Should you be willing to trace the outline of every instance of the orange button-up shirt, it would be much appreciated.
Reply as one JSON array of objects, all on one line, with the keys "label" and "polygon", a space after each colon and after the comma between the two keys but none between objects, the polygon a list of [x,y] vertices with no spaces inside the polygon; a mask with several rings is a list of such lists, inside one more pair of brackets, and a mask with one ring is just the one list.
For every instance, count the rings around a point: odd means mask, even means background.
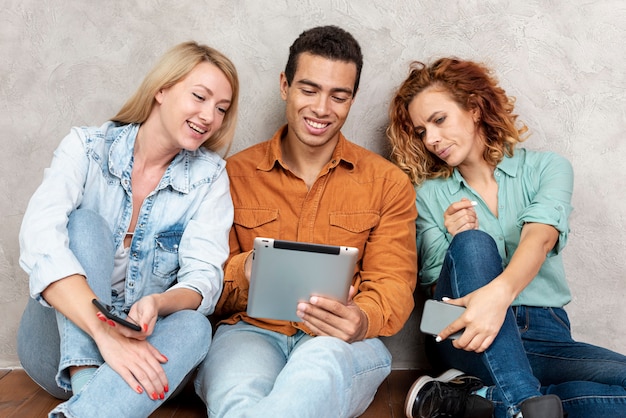
[{"label": "orange button-up shirt", "polygon": [[214,313],[219,318],[226,318],[223,323],[235,323],[239,320],[291,336],[299,329],[310,333],[304,323],[252,318],[246,314],[249,283],[244,274],[245,260],[253,248],[254,238],[259,236],[277,239],[355,247],[359,249],[359,257],[352,284],[359,290],[353,300],[368,317],[367,338],[392,335],[402,328],[414,306],[413,292],[416,286],[417,264],[415,233],[415,191],[406,174],[384,158],[349,141],[341,135],[332,157],[319,174],[310,190],[302,179],[293,174],[282,160],[280,142],[287,128],[283,126],[271,140],[253,146],[234,155],[226,161],[234,207],[234,224],[230,233],[230,256],[225,266],[224,290]]}]

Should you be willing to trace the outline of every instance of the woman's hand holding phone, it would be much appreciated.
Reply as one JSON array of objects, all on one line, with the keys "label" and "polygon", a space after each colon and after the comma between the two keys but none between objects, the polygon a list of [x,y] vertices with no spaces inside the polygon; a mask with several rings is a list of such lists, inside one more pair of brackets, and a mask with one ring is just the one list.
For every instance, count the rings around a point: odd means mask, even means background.
[{"label": "woman's hand holding phone", "polygon": [[[430,299],[426,301],[423,312],[420,325],[420,330],[425,333],[430,334],[437,337],[439,342],[439,335],[444,329],[458,318],[464,313],[465,309],[464,307],[445,303],[445,302]],[[447,337],[447,338],[452,340],[457,339],[462,335],[463,330],[461,330]]]},{"label": "woman's hand holding phone", "polygon": [[[111,307],[95,299],[91,302],[99,309],[99,317],[111,325],[109,332],[101,333],[93,337],[106,363],[121,376],[132,389],[139,393],[145,392],[150,399],[155,400],[164,399],[165,393],[169,390],[167,378],[161,365],[169,360],[146,340],[151,333],[156,321],[155,304],[149,301],[140,304],[144,297],[131,308],[128,318],[123,318],[117,315]],[[149,320],[150,326],[146,323],[142,327],[130,318],[137,318],[137,322],[142,323],[142,312]],[[108,333],[108,337],[102,337]]]},{"label": "woman's hand holding phone", "polygon": [[453,331],[464,327],[465,331],[460,339],[454,340],[453,345],[457,348],[478,353],[482,353],[492,344],[500,330],[504,321],[507,310],[510,305],[510,293],[506,285],[495,280],[461,298],[450,300],[449,303],[466,306],[466,313],[454,322],[440,334],[445,339],[449,334],[449,330]]},{"label": "woman's hand holding phone", "polygon": [[102,315],[107,319],[131,329],[135,331],[140,331],[142,330],[141,326],[134,322],[130,316],[127,316],[127,318],[123,318],[115,313],[113,308],[109,305],[103,303],[97,299],[93,299],[92,302],[99,310]]}]

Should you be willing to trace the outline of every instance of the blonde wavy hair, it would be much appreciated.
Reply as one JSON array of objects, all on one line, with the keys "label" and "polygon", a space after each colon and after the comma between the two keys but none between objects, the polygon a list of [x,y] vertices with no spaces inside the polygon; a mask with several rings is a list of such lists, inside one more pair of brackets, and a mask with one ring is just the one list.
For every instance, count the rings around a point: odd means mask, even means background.
[{"label": "blonde wavy hair", "polygon": [[432,87],[445,92],[463,109],[467,111],[478,109],[480,117],[478,125],[486,146],[483,157],[489,164],[496,165],[507,155],[512,157],[516,144],[525,140],[528,129],[522,122],[517,125],[517,115],[513,114],[515,98],[507,96],[487,67],[479,63],[452,58],[440,58],[429,66],[421,62],[415,61],[411,63],[408,77],[400,86],[390,104],[389,115],[390,122],[386,130],[387,137],[391,145],[391,160],[408,174],[413,184],[418,185],[430,178],[449,177],[455,169],[428,151],[416,133],[408,111],[409,105],[418,94]]},{"label": "blonde wavy hair", "polygon": [[146,76],[138,89],[128,100],[111,120],[124,124],[133,123],[143,123],[149,116],[156,102],[155,96],[161,89],[165,89],[174,85],[183,79],[199,64],[203,62],[208,62],[216,66],[226,77],[231,85],[232,97],[230,105],[226,113],[221,127],[208,139],[201,145],[212,151],[224,150],[225,156],[230,147],[235,131],[238,107],[239,83],[237,71],[233,63],[224,55],[216,49],[190,41],[176,45],[164,54],[159,61]]}]

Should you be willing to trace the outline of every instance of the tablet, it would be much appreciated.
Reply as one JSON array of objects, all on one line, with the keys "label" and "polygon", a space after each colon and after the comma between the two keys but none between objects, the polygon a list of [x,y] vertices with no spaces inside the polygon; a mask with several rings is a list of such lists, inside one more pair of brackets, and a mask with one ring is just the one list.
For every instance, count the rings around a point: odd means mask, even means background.
[{"label": "tablet", "polygon": [[318,295],[334,299],[346,303],[354,273],[359,249],[351,247],[316,244],[256,237],[254,245],[247,311],[250,317],[293,321],[298,322],[302,320],[296,315],[297,304],[301,301],[308,301],[312,295]]}]

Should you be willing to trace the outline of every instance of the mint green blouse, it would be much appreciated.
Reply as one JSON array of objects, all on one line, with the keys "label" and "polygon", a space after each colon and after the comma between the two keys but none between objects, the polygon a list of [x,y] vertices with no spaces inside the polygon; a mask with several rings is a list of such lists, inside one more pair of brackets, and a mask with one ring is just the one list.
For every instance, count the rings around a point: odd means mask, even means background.
[{"label": "mint green blouse", "polygon": [[498,185],[498,217],[494,216],[480,196],[468,185],[457,169],[448,179],[429,179],[416,189],[418,216],[416,221],[419,274],[421,285],[427,289],[438,279],[446,251],[453,237],[445,229],[443,214],[450,204],[464,198],[479,202],[475,208],[479,223],[479,229],[491,235],[496,243],[505,269],[519,244],[522,226],[528,222],[541,223],[554,226],[559,232],[558,241],[547,257],[538,274],[516,299],[512,305],[562,307],[571,300],[571,294],[566,280],[561,252],[566,244],[569,231],[568,218],[572,210],[571,199],[573,188],[573,171],[568,159],[551,152],[540,152],[517,148],[513,157],[505,157],[495,170],[494,175]]}]

